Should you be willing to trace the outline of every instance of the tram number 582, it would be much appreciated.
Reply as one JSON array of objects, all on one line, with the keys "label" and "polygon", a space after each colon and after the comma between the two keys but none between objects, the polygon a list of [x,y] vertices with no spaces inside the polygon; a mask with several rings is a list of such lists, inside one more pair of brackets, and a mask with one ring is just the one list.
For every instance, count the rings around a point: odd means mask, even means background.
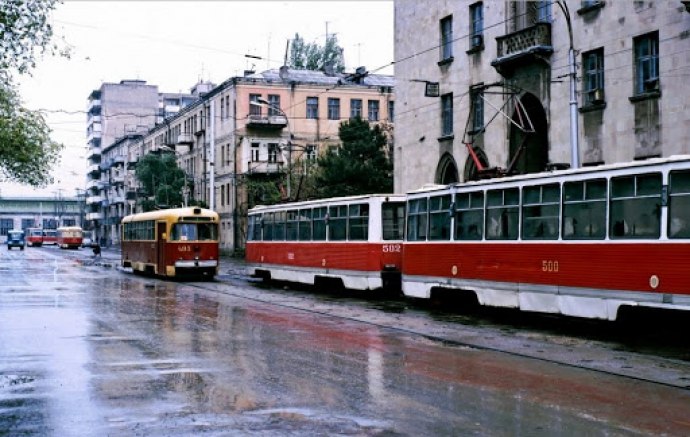
[{"label": "tram number 582", "polygon": [[542,260],[542,271],[545,272],[553,273],[559,271],[559,264],[557,260]]}]

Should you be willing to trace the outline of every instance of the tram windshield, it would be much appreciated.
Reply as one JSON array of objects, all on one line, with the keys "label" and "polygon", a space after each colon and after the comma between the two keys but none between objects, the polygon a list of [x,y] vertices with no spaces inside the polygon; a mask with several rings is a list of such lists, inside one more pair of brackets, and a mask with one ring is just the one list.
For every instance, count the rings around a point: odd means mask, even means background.
[{"label": "tram windshield", "polygon": [[212,223],[177,223],[173,225],[171,235],[171,241],[212,241],[217,240],[217,225]]}]

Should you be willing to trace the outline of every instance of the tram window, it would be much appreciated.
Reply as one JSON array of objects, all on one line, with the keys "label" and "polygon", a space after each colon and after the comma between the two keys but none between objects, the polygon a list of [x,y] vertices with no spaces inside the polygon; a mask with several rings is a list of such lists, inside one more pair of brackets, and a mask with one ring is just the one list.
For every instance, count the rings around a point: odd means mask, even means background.
[{"label": "tram window", "polygon": [[516,187],[508,189],[491,190],[487,192],[486,223],[486,238],[493,240],[514,240],[518,239],[519,191]]},{"label": "tram window", "polygon": [[408,219],[407,230],[407,241],[422,241],[426,240],[427,232],[427,201],[426,197],[421,199],[413,199],[408,202],[408,211],[407,215]]},{"label": "tram window", "polygon": [[250,215],[248,218],[248,222],[247,241],[257,241],[258,239],[256,235],[257,229],[260,228],[260,223],[258,215]]},{"label": "tram window", "polygon": [[382,234],[383,240],[402,240],[404,236],[405,208],[405,204],[402,202],[384,202],[382,206]]},{"label": "tram window", "polygon": [[286,226],[286,211],[278,211],[274,213],[274,219],[273,240],[278,241],[285,240]]},{"label": "tram window", "polygon": [[364,241],[368,239],[369,204],[357,204],[355,205],[349,205],[348,232],[348,240]]},{"label": "tram window", "polygon": [[218,228],[217,224],[211,223],[198,223],[197,226],[198,233],[197,231],[199,241],[212,241],[218,239]]},{"label": "tram window", "polygon": [[690,238],[690,171],[685,170],[681,171],[672,171],[670,174],[669,186],[668,233],[669,238]]},{"label": "tram window", "polygon": [[455,240],[481,240],[482,238],[484,224],[484,193],[480,191],[471,193],[457,193],[455,197]]},{"label": "tram window", "polygon": [[328,209],[325,207],[321,207],[313,209],[313,240],[318,241],[325,241],[326,239],[327,220],[328,214]]},{"label": "tram window", "polygon": [[274,225],[273,227],[274,217],[274,213],[267,213],[263,215],[263,241],[273,241],[273,233]]},{"label": "tram window", "polygon": [[610,217],[609,230],[611,238],[658,238],[660,234],[661,190],[661,173],[649,174],[612,178],[611,183]]},{"label": "tram window", "polygon": [[597,179],[585,181],[565,182],[563,189],[563,214],[562,231],[563,239],[603,239],[606,235],[606,179]]},{"label": "tram window", "polygon": [[522,238],[526,240],[553,240],[558,238],[560,218],[560,187],[557,183],[538,186],[529,186],[523,188],[522,224]]},{"label": "tram window", "polygon": [[450,240],[451,215],[450,211],[451,195],[444,195],[442,196],[438,196],[430,197],[429,202],[429,240]]},{"label": "tram window", "polygon": [[348,209],[347,205],[340,205],[338,206],[332,206],[329,208],[328,237],[329,241],[339,241],[346,240],[347,236],[347,219]]},{"label": "tram window", "polygon": [[286,241],[296,241],[298,234],[298,219],[297,210],[291,210],[286,212]]},{"label": "tram window", "polygon": [[298,236],[299,241],[308,241],[312,239],[312,221],[312,213],[311,209],[300,209],[298,218],[299,222],[298,227],[299,227]]}]

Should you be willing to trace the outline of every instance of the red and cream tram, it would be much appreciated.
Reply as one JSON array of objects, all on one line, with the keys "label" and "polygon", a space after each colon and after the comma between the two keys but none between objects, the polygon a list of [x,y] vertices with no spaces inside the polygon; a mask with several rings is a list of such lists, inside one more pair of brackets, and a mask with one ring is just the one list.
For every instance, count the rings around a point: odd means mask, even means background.
[{"label": "red and cream tram", "polygon": [[42,228],[28,228],[26,231],[26,242],[29,247],[41,247],[43,244],[43,232]]},{"label": "red and cream tram", "polygon": [[246,249],[246,258],[250,270],[254,275],[265,279],[310,284],[324,279],[337,281],[345,288],[359,290],[370,290],[382,288],[399,288],[404,222],[405,197],[401,195],[362,195],[256,207],[249,211],[249,225]]},{"label": "red and cream tram", "polygon": [[59,248],[64,249],[78,249],[82,244],[83,239],[82,228],[77,226],[66,226],[57,228],[56,232],[57,244]]},{"label": "red and cream tram", "polygon": [[525,175],[434,187],[409,193],[407,197],[407,222],[402,279],[403,294],[411,297],[428,298],[437,290],[473,294],[482,305],[518,308],[522,310],[615,320],[621,307],[634,306],[690,310],[690,277],[687,264],[690,259],[690,155],[630,163]]},{"label": "red and cream tram", "polygon": [[131,267],[135,273],[145,273],[174,278],[183,277],[203,277],[210,280],[217,274],[219,265],[219,234],[218,230],[219,216],[215,211],[194,207],[153,211],[126,216],[122,220],[122,252],[121,263],[123,267]]}]

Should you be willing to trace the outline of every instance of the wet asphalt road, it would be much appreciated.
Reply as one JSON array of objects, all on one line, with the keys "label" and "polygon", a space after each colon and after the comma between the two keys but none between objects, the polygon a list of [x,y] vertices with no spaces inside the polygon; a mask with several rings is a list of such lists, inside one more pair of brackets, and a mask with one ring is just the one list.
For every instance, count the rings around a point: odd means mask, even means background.
[{"label": "wet asphalt road", "polygon": [[220,281],[209,283],[179,283],[129,275],[112,267],[115,255],[106,253],[98,265],[90,265],[87,251],[67,252],[49,247],[7,252],[3,246],[0,261],[0,435],[100,436],[229,435],[550,435],[690,435],[690,366],[687,361],[613,348],[588,338],[550,335],[501,327],[461,324],[455,319],[402,304],[392,304],[257,286],[242,276],[241,265],[224,264]]}]

